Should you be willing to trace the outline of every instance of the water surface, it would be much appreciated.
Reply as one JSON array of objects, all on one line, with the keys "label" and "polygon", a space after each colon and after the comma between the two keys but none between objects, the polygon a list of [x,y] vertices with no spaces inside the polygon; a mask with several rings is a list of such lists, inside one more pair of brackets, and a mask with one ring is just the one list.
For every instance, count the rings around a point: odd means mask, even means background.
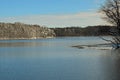
[{"label": "water surface", "polygon": [[78,45],[95,44],[104,43],[106,42],[102,40],[98,37],[69,37],[63,38],[65,37],[61,38],[44,39],[32,40],[6,40],[0,41],[0,80],[120,80],[120,64],[119,51],[117,50],[104,50],[86,49],[79,49],[71,47],[71,46]]}]

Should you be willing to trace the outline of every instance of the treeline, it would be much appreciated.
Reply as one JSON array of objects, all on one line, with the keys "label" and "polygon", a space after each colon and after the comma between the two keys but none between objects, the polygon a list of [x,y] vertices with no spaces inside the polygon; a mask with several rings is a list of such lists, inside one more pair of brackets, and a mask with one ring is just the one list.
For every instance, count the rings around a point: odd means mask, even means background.
[{"label": "treeline", "polygon": [[51,37],[55,36],[55,35],[54,31],[46,27],[44,27],[37,25],[31,25],[17,22],[15,23],[0,23],[0,39],[31,39],[42,38]]},{"label": "treeline", "polygon": [[0,23],[0,39],[36,39],[40,38],[55,37],[59,37],[74,36],[101,36],[99,35],[103,36],[107,36],[110,35],[110,32],[115,30],[115,27],[113,26],[89,26],[84,28],[80,27],[73,27],[57,28],[49,28],[37,25],[32,25],[16,22],[14,23]]},{"label": "treeline", "polygon": [[56,36],[60,37],[61,36],[101,36],[99,35],[103,36],[107,36],[110,35],[110,31],[114,30],[115,27],[113,26],[89,26],[84,28],[80,27],[73,27],[59,28],[51,28],[53,31],[54,29],[54,31],[56,35]]}]

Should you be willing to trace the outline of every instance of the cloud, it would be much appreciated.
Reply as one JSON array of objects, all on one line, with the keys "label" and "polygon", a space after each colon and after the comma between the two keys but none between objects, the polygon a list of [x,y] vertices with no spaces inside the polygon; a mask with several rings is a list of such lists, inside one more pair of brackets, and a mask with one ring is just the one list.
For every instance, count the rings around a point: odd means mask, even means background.
[{"label": "cloud", "polygon": [[106,1],[104,0],[94,0],[94,3],[100,5],[104,3]]},{"label": "cloud", "polygon": [[99,4],[101,0],[94,0],[94,2],[98,4],[98,2]]},{"label": "cloud", "polygon": [[12,17],[2,18],[1,17],[0,22],[13,22],[11,23],[16,22],[20,22],[30,24],[36,24],[44,26],[42,25],[44,25],[48,27],[62,27],[77,26],[87,26],[98,25],[102,25],[106,24],[102,19],[101,21],[100,15],[99,13],[93,12],[79,12],[81,13],[71,14],[67,14],[51,15],[32,15],[26,16]]}]

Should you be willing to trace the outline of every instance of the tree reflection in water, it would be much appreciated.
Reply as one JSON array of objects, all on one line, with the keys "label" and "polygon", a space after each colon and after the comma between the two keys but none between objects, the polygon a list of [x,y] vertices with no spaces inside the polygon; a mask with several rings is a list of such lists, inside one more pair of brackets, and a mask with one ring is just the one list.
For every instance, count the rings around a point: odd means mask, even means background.
[{"label": "tree reflection in water", "polygon": [[[114,73],[113,74],[114,77],[113,80],[120,80],[120,49],[116,49],[118,50],[111,50],[111,56],[113,64],[112,66],[113,68]],[[108,65],[108,67],[109,67],[109,66]]]}]

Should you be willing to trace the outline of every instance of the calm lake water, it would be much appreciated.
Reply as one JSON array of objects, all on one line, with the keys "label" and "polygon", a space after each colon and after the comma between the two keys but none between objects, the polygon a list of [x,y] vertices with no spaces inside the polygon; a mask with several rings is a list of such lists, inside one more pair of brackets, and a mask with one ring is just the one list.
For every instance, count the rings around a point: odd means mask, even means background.
[{"label": "calm lake water", "polygon": [[120,58],[119,54],[120,52],[116,50],[106,50],[86,49],[79,49],[71,47],[71,46],[80,45],[106,43],[98,37],[68,37],[64,38],[56,38],[48,39],[28,40],[6,40],[0,41],[0,80],[120,80]]}]

